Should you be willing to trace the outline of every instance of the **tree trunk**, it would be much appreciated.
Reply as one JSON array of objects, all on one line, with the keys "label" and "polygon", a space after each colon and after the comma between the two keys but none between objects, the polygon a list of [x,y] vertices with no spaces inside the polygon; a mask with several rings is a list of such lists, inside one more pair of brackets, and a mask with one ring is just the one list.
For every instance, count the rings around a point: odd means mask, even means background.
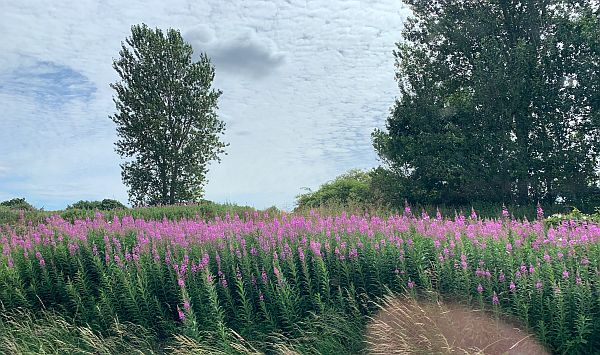
[{"label": "tree trunk", "polygon": [[161,187],[161,197],[160,204],[165,204],[167,203],[169,190],[168,189],[168,179],[166,165],[163,160],[159,166],[159,170]]},{"label": "tree trunk", "polygon": [[178,166],[176,162],[175,161],[171,172],[170,186],[169,193],[169,204],[173,205],[176,201],[176,188],[177,186],[176,181],[177,183]]}]

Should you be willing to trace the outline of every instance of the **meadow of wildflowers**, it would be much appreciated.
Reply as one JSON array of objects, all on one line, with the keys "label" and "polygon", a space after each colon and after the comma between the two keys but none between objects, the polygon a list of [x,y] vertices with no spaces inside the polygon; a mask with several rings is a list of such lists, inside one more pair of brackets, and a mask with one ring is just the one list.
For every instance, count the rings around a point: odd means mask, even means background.
[{"label": "meadow of wildflowers", "polygon": [[[163,339],[179,333],[204,341],[227,342],[232,330],[264,351],[269,351],[266,339],[273,333],[292,338],[299,335],[298,325],[313,316],[333,312],[361,325],[376,309],[373,301],[393,291],[417,295],[420,290],[430,290],[468,302],[474,307],[515,315],[554,353],[592,353],[600,348],[600,247],[600,225],[586,221],[566,221],[553,225],[545,225],[541,208],[536,221],[513,220],[506,210],[498,219],[480,219],[475,212],[446,219],[441,215],[414,214],[408,206],[403,213],[389,216],[339,214],[324,216],[317,213],[269,215],[257,212],[226,216],[208,221],[199,218],[172,220],[147,220],[126,216],[108,219],[103,215],[68,222],[59,216],[48,217],[44,223],[0,227],[0,306],[5,313],[17,309],[35,312],[50,308],[79,324],[86,324],[101,332],[108,331],[115,318],[149,329]],[[207,331],[218,336],[203,339]]]}]

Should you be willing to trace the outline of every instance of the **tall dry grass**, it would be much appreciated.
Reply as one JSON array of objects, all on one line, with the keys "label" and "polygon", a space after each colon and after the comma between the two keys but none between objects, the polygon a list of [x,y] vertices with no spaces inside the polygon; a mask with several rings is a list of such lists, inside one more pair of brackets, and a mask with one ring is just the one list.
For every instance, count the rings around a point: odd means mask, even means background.
[{"label": "tall dry grass", "polygon": [[367,327],[366,337],[367,347],[370,354],[497,354],[544,355],[549,353],[533,336],[513,323],[482,310],[474,310],[455,302],[443,302],[439,300],[419,300],[407,295],[388,295],[378,303],[379,312],[372,317]]},{"label": "tall dry grass", "polygon": [[16,355],[35,354],[66,354],[89,355],[132,354],[144,354],[151,355],[159,353],[155,337],[147,330],[137,325],[115,321],[110,330],[110,335],[103,335],[86,326],[76,326],[67,319],[60,315],[49,311],[43,311],[35,316],[29,311],[17,309],[10,312],[1,312],[0,317],[0,353]]},{"label": "tall dry grass", "polygon": [[35,314],[27,310],[17,309],[9,312],[4,309],[0,314],[0,354],[22,355],[45,354],[105,355],[120,354],[143,354],[148,355],[163,354],[186,355],[264,355],[265,351],[257,350],[267,348],[270,354],[292,355],[321,354],[362,353],[362,339],[363,327],[355,320],[347,319],[344,315],[331,310],[319,315],[313,314],[305,321],[298,322],[295,326],[295,337],[275,332],[267,334],[257,334],[256,338],[246,339],[232,329],[226,328],[226,338],[224,342],[216,332],[200,332],[196,338],[179,332],[168,339],[159,340],[157,336],[144,327],[115,320],[108,334],[102,334],[88,326],[77,326],[71,321],[58,313],[46,310]]}]

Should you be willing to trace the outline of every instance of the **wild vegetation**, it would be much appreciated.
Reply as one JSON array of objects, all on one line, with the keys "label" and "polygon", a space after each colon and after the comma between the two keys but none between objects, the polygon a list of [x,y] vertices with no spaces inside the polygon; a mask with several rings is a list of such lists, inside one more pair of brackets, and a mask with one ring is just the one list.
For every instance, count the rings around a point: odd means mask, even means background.
[{"label": "wild vegetation", "polygon": [[[242,215],[256,210],[252,207],[229,204],[220,204],[205,200],[197,203],[148,207],[128,208],[117,201],[105,199],[101,201],[79,201],[60,211],[46,211],[42,209],[38,209],[26,202],[24,198],[14,199],[19,200],[27,204],[28,208],[23,210],[20,203],[11,207],[0,205],[0,224],[18,225],[17,224],[25,225],[29,223],[43,223],[49,216],[57,215],[66,220],[73,221],[77,219],[94,218],[99,211],[107,219],[111,219],[115,216],[121,217],[130,216],[137,218],[160,220],[164,218],[170,220],[201,218],[211,219],[217,216],[223,216],[228,213]],[[276,209],[272,208],[268,210],[277,213]]]},{"label": "wild vegetation", "polygon": [[284,347],[296,348],[301,353],[355,353],[363,351],[365,344],[355,333],[363,333],[369,316],[377,310],[376,302],[390,292],[407,292],[415,297],[422,290],[460,299],[473,307],[516,316],[550,351],[558,353],[589,353],[600,346],[599,250],[600,226],[586,222],[565,221],[556,225],[546,225],[539,210],[539,218],[531,222],[511,219],[508,210],[498,219],[482,219],[474,212],[467,216],[415,215],[408,207],[403,213],[389,216],[339,214],[323,216],[315,211],[307,215],[285,214],[275,217],[256,211],[241,216],[227,215],[208,221],[198,218],[175,220],[146,220],[129,216],[106,219],[100,212],[93,218],[68,221],[56,215],[37,225],[3,226],[0,240],[3,251],[0,260],[0,302],[4,315],[13,312],[51,312],[100,337],[114,338],[115,321],[147,329],[155,344],[172,345],[184,340],[227,353],[278,352]]}]

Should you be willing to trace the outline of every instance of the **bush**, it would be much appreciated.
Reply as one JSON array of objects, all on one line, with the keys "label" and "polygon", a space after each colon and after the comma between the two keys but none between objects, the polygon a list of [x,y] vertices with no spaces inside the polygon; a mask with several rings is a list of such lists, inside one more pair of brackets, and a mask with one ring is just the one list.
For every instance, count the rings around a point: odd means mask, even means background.
[{"label": "bush", "polygon": [[13,199],[0,202],[0,225],[5,224],[16,224],[20,220],[27,220],[27,216],[32,216],[44,213],[43,211],[37,209],[26,201],[24,198],[13,198]]},{"label": "bush", "polygon": [[101,201],[89,201],[81,200],[67,207],[67,210],[72,209],[95,210],[106,210],[123,209],[127,209],[127,206],[116,200],[112,199],[104,199]]},{"label": "bush", "polygon": [[11,208],[4,206],[0,206],[0,225],[5,224],[11,224],[16,223],[19,219],[19,211],[11,209]]},{"label": "bush", "polygon": [[15,210],[20,210],[31,211],[36,210],[36,208],[25,200],[25,198],[13,198],[13,199],[1,202],[0,201],[0,206],[8,207],[9,208]]},{"label": "bush", "polygon": [[197,218],[208,219],[212,219],[218,216],[221,217],[237,215],[242,217],[249,213],[254,213],[255,209],[248,206],[240,206],[232,204],[220,204],[208,201],[205,201],[199,204],[179,205],[172,205],[148,207],[142,207],[127,209],[119,209],[119,208],[108,210],[75,208],[70,207],[65,210],[58,213],[63,219],[71,221],[78,219],[93,218],[99,210],[106,219],[112,220],[115,216],[119,218],[130,216],[137,219],[152,220],[161,220],[165,218],[169,220],[194,219]]},{"label": "bush", "polygon": [[369,204],[373,202],[373,195],[371,191],[371,175],[367,172],[359,170],[352,170],[339,176],[332,181],[326,183],[320,186],[318,190],[305,193],[297,196],[297,209],[312,208],[334,204],[344,205],[353,204]]}]

